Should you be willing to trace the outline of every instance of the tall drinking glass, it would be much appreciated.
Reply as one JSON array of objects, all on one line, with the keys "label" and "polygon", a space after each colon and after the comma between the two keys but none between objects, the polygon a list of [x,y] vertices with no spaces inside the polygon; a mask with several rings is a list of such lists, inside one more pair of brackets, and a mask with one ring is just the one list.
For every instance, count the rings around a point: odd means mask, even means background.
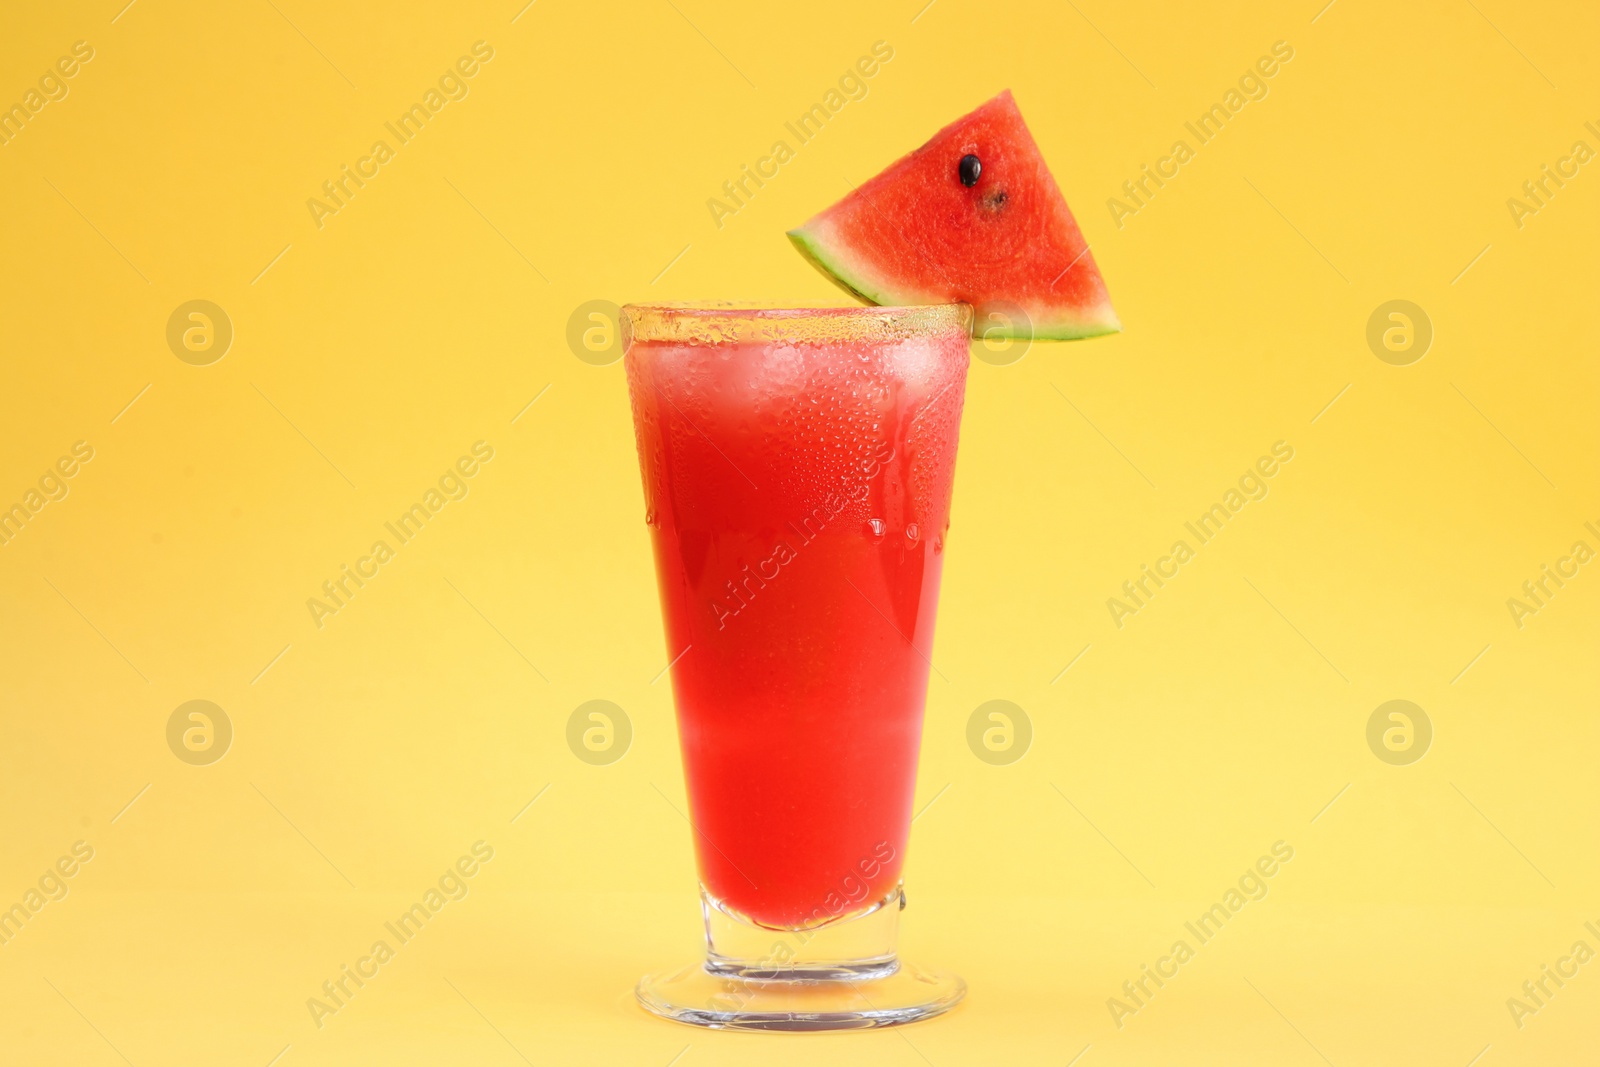
[{"label": "tall drinking glass", "polygon": [[948,1011],[966,992],[961,979],[905,965],[896,954],[901,889],[967,365],[972,310],[960,305],[771,310],[623,307],[626,366],[666,634],[698,861],[707,943],[707,961],[640,981],[636,996],[655,1014],[704,1026],[796,1030],[854,1028],[909,1022]]}]

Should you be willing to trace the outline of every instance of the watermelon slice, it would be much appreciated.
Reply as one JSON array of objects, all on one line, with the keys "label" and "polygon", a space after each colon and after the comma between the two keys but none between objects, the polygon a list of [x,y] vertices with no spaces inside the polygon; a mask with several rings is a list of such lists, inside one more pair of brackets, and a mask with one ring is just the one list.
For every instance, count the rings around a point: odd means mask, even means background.
[{"label": "watermelon slice", "polygon": [[966,302],[977,308],[976,328],[986,336],[1076,339],[1117,332],[1121,327],[1093,257],[1008,89],[951,125],[788,235],[797,248],[830,279],[870,304],[897,305]]}]

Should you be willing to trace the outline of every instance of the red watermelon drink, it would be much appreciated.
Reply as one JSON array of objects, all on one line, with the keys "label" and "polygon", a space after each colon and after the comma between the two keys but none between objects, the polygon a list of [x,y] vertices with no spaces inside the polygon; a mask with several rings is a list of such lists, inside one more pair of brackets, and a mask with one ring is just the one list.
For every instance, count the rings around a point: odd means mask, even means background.
[{"label": "red watermelon drink", "polygon": [[932,1017],[952,1008],[966,992],[961,979],[903,965],[896,955],[899,883],[907,837],[974,307],[985,339],[1072,340],[1117,332],[1121,326],[1087,242],[1009,91],[960,118],[788,235],[801,254],[848,293],[881,307],[776,312],[625,307],[626,363],[669,648],[700,873],[708,951],[705,965],[642,979],[635,993],[645,1009],[667,1018],[709,1027],[799,1030],[893,1025]]},{"label": "red watermelon drink", "polygon": [[[895,968],[892,937],[858,957],[822,933],[877,913],[892,921],[901,907],[899,880],[906,850],[969,349],[971,310],[962,304],[917,307],[754,311],[625,307],[626,366],[658,577],[714,969],[728,975],[790,973],[823,951],[822,970],[882,977]],[[771,934],[757,934],[758,956],[740,946],[742,931],[790,931],[793,956],[773,961]]]}]

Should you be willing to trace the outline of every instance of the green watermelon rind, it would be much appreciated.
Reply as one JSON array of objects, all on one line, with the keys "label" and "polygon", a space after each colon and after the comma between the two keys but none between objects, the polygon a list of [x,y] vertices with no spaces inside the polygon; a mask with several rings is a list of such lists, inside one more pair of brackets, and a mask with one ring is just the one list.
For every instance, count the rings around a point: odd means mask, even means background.
[{"label": "green watermelon rind", "polygon": [[807,261],[830,281],[851,295],[870,304],[885,306],[895,303],[884,294],[872,292],[865,281],[848,273],[842,266],[830,262],[820,244],[803,229],[786,231],[790,241]]},{"label": "green watermelon rind", "polygon": [[[813,233],[803,227],[786,232],[790,241],[807,261],[832,282],[853,296],[870,304],[892,306],[917,302],[897,298],[886,292],[879,291],[858,272],[845,265],[846,253],[833,254]],[[1099,312],[1101,317],[1033,321],[1031,330],[1014,330],[1009,327],[992,326],[984,330],[985,337],[1043,340],[1080,340],[1121,332],[1121,324],[1108,302],[1086,312]]]}]

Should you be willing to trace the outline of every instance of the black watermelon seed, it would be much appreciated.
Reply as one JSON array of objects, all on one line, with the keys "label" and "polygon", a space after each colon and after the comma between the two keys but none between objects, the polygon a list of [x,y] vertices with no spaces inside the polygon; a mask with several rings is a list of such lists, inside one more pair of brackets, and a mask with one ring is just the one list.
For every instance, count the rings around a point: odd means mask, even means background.
[{"label": "black watermelon seed", "polygon": [[972,154],[966,154],[960,161],[958,169],[959,176],[963,185],[970,188],[976,184],[982,172],[982,164],[978,157]]}]

